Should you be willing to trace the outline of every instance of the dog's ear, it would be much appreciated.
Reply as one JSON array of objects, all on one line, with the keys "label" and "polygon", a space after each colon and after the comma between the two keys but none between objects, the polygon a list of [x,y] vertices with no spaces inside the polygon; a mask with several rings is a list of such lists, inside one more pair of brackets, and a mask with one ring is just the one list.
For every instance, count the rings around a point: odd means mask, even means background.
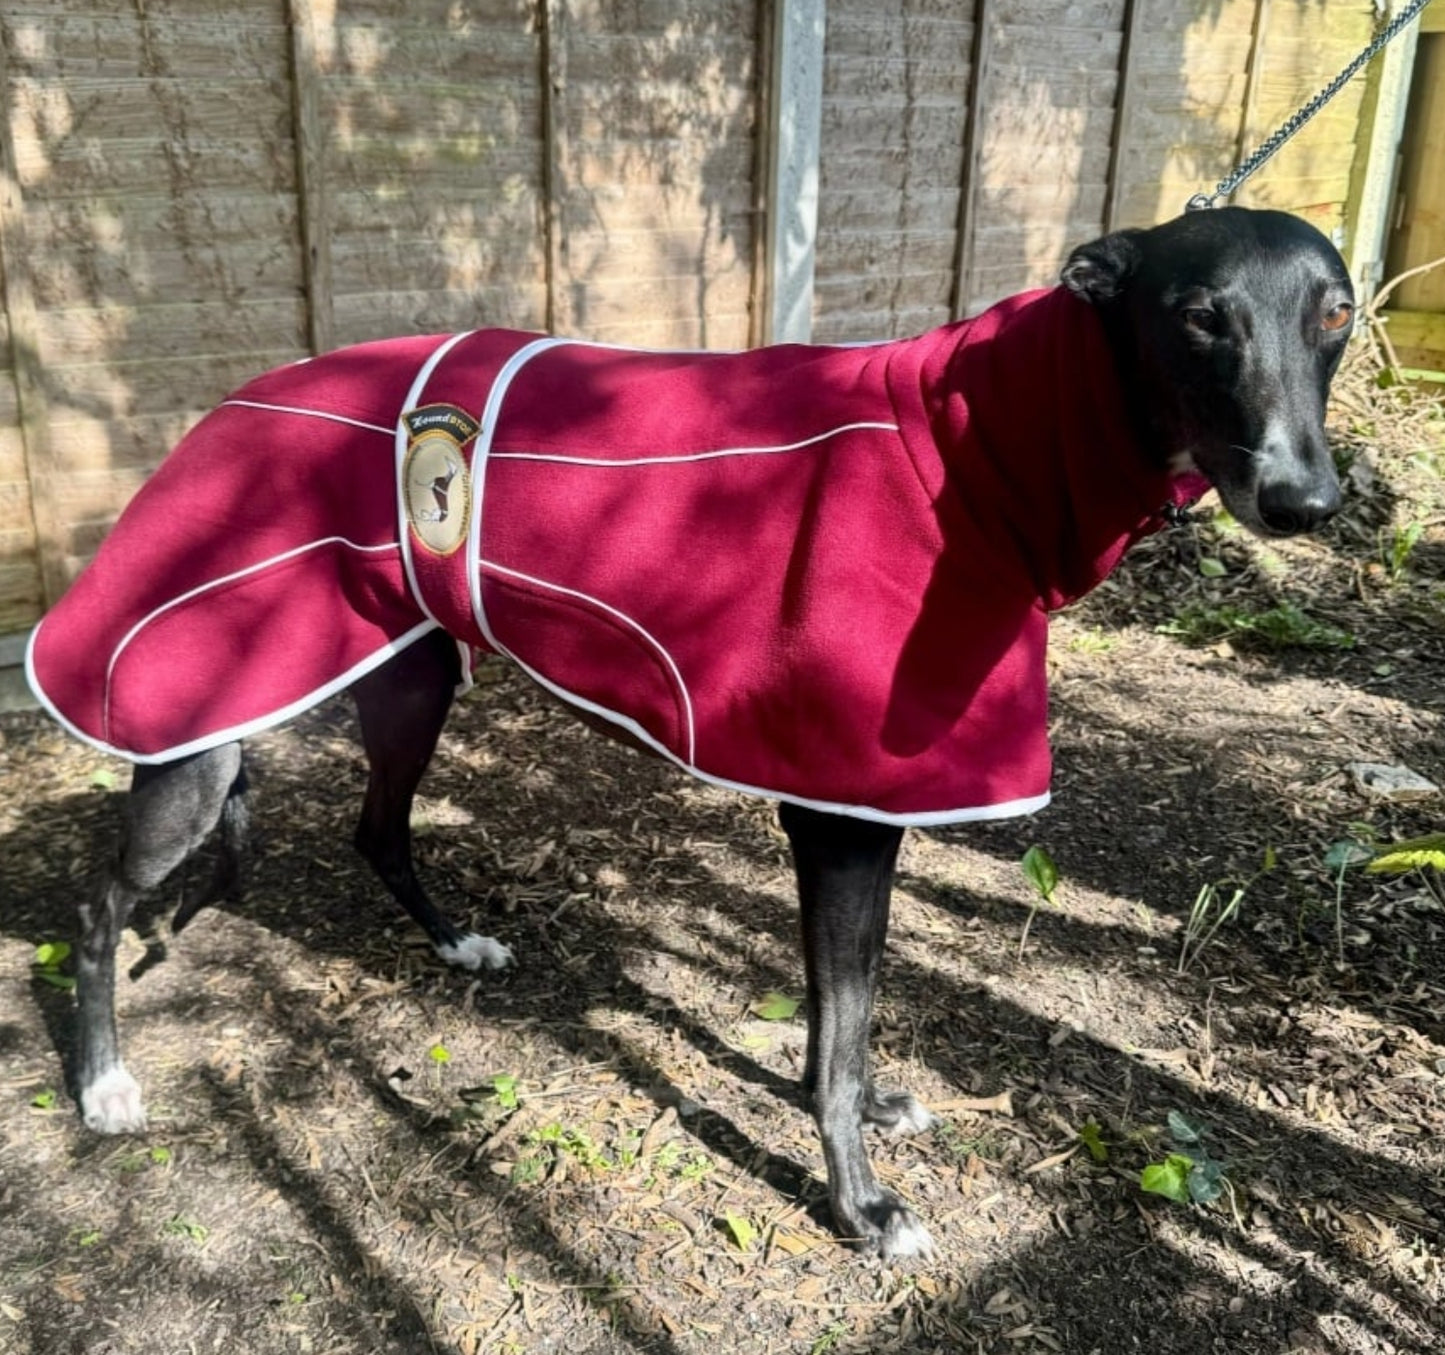
[{"label": "dog's ear", "polygon": [[1143,231],[1132,229],[1112,233],[1075,249],[1070,255],[1061,272],[1061,282],[1078,297],[1095,304],[1109,302],[1120,296],[1127,281],[1139,264],[1142,254],[1138,241]]}]

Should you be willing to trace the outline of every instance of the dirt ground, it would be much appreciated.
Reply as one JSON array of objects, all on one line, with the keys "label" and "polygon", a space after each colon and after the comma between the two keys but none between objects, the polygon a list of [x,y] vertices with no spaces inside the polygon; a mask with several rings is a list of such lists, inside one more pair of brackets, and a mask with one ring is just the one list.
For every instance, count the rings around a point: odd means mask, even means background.
[{"label": "dirt ground", "polygon": [[[1428,879],[1327,866],[1333,843],[1407,837],[1445,829],[1445,802],[1375,799],[1345,771],[1352,761],[1399,763],[1445,783],[1445,419],[1376,389],[1358,360],[1336,404],[1337,453],[1349,467],[1350,508],[1323,540],[1264,546],[1208,514],[1141,547],[1115,581],[1055,624],[1053,647],[1055,804],[1034,819],[908,835],[874,1046],[885,1084],[906,1085],[941,1113],[937,1130],[875,1147],[879,1175],[917,1204],[939,1244],[937,1260],[889,1267],[855,1256],[829,1234],[816,1134],[795,1098],[803,1017],[768,997],[801,995],[788,859],[768,805],[707,788],[584,731],[513,676],[497,671],[456,713],[425,788],[420,849],[425,874],[453,913],[516,948],[517,968],[476,978],[445,969],[348,847],[363,774],[343,702],[253,744],[257,853],[246,901],[203,913],[179,939],[166,929],[179,881],[126,943],[118,994],[128,1061],[147,1089],[152,1125],[143,1137],[104,1140],[81,1130],[66,1078],[72,998],[35,964],[37,946],[73,936],[73,904],[110,829],[125,773],[31,712],[0,720],[0,1350],[18,1355],[439,1352],[1062,1352],[1066,1355],[1436,1355],[1445,1340],[1445,904]],[[1141,1172],[1183,1150],[1221,1193],[1212,1203],[1180,1203],[1141,1189]],[[1192,905],[1207,884],[1224,903],[1243,884],[1237,915],[1178,973]],[[1061,883],[1019,946],[1033,895],[1018,861],[1036,843],[1056,860]]]}]

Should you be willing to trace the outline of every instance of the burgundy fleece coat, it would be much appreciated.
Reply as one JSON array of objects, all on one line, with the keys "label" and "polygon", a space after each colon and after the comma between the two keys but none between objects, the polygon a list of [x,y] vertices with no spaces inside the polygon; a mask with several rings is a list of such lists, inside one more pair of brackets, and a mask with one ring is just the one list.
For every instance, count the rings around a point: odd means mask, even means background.
[{"label": "burgundy fleece coat", "polygon": [[907,340],[854,348],[788,345],[731,354],[634,351],[497,330],[369,343],[274,371],[243,387],[197,425],[136,495],[90,565],[34,633],[27,663],[39,699],[79,737],[138,762],[161,762],[275,725],[339,690],[439,624],[464,645],[503,652],[565,700],[610,720],[704,780],[848,814],[910,824],[1028,813],[1048,802],[1046,615],[1097,585],[1132,543],[1203,486],[1151,468],[1130,432],[1108,347],[1091,308],[1059,288],[1011,298],[978,317]]}]

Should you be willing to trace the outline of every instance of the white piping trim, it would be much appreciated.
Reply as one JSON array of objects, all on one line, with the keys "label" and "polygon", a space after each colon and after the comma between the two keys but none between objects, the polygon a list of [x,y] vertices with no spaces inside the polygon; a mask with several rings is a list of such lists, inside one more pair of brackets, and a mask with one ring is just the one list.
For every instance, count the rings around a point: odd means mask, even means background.
[{"label": "white piping trim", "polygon": [[258,409],[272,412],[316,418],[335,422],[365,430],[390,435],[392,430],[388,427],[373,424],[325,411],[238,399],[229,399],[221,402],[218,408],[230,406]]},{"label": "white piping trim", "polygon": [[341,544],[363,553],[377,553],[397,550],[397,542],[366,546],[339,536],[329,536],[291,549],[200,585],[170,599],[136,622],[116,646],[107,665],[102,710],[103,727],[108,737],[110,720],[111,683],[114,669],[122,653],[139,632],[164,613],[200,595],[308,552],[332,544]]},{"label": "white piping trim", "polygon": [[[635,721],[565,690],[514,655],[507,656],[536,683],[568,703],[623,728],[660,757],[703,782],[737,793],[793,803],[808,808],[892,825],[922,827],[1000,819],[1035,813],[1050,804],[1050,794],[969,809],[897,814],[875,809],[790,795],[713,775],[681,760]],[[34,668],[33,653],[41,626],[32,631],[25,655],[26,680],[43,707],[63,728],[86,744],[135,764],[158,765],[252,736],[287,721],[358,680],[438,626],[427,619],[329,683],[278,711],[156,754],[143,755],[114,746],[78,728],[58,708],[40,684]]]},{"label": "white piping trim", "polygon": [[621,459],[592,458],[556,453],[509,451],[494,451],[488,454],[494,459],[536,461],[605,468],[629,467],[643,465],[687,463],[728,457],[785,453],[809,447],[848,432],[873,430],[898,433],[900,429],[896,423],[862,421],[836,427],[792,443],[767,446],[725,448],[692,453],[684,453]]},{"label": "white piping trim", "polygon": [[[479,561],[479,578],[482,571],[489,571],[514,578],[588,603],[632,628],[660,655],[674,678],[685,709],[687,733],[687,757],[680,764],[691,770],[695,770],[696,739],[694,710],[689,691],[678,666],[666,647],[638,622],[623,612],[600,599],[577,590],[553,583],[489,561]],[[520,663],[510,650],[501,650]]]},{"label": "white piping trim", "polygon": [[531,679],[560,699],[622,728],[656,754],[699,780],[723,789],[758,797],[785,801],[810,809],[899,826],[939,826],[952,823],[987,821],[1030,814],[1040,811],[1050,803],[1051,793],[1047,791],[1038,796],[960,810],[927,811],[915,813],[894,813],[863,805],[853,805],[798,796],[717,776],[681,759],[632,718],[613,711],[567,690],[506,650],[501,650]]},{"label": "white piping trim", "polygon": [[531,341],[514,352],[498,371],[492,382],[480,419],[481,427],[474,443],[472,470],[472,520],[469,528],[466,559],[467,581],[472,603],[473,615],[480,632],[492,648],[504,653],[509,652],[497,644],[486,617],[481,598],[480,575],[481,528],[483,513],[486,467],[501,405],[510,385],[524,365],[539,354],[552,348],[577,342],[566,338],[544,336]]},{"label": "white piping trim", "polygon": [[115,746],[80,729],[64,715],[41,686],[34,668],[33,653],[40,626],[33,633],[26,654],[26,676],[31,689],[47,712],[66,730],[86,744],[136,764],[158,765],[246,738],[287,721],[343,690],[437,627],[433,621],[425,620],[360,661],[347,671],[293,702],[256,719],[218,731],[156,754],[141,754]]},{"label": "white piping trim", "polygon": [[404,473],[408,439],[404,415],[418,407],[421,395],[435,368],[452,348],[475,331],[465,331],[451,337],[438,346],[419,369],[410,386],[393,429],[384,430],[394,436],[396,507],[398,528],[405,578],[413,599],[426,616],[439,625],[418,585],[414,568],[405,498]]}]

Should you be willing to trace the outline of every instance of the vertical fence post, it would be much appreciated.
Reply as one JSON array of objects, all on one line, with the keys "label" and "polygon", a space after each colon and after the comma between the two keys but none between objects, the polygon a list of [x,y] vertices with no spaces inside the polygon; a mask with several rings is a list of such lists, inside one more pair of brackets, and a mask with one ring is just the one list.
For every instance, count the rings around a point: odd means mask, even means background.
[{"label": "vertical fence post", "polygon": [[770,37],[767,176],[762,338],[764,342],[805,342],[811,339],[817,226],[826,0],[776,0]]},{"label": "vertical fence post", "polygon": [[956,242],[951,310],[954,319],[963,318],[967,309],[970,280],[974,265],[974,249],[977,226],[981,153],[983,141],[982,119],[991,63],[994,14],[993,0],[976,0],[974,11],[974,29],[970,67],[970,92],[962,168],[962,179]]},{"label": "vertical fence post", "polygon": [[[1422,23],[1409,25],[1372,63],[1363,119],[1363,164],[1352,185],[1351,198],[1346,214],[1348,233],[1346,254],[1362,303],[1370,299],[1383,281],[1387,242],[1395,206],[1406,115]],[[1392,18],[1403,8],[1404,0],[1391,0],[1386,18]],[[1425,11],[1427,17],[1438,4]]]},{"label": "vertical fence post", "polygon": [[1127,0],[1122,23],[1122,33],[1111,138],[1103,228],[1106,234],[1118,229],[1125,193],[1125,145],[1131,133],[1134,95],[1134,78],[1139,46],[1137,29],[1144,0]]},{"label": "vertical fence post", "polygon": [[1253,149],[1253,130],[1257,120],[1258,93],[1264,62],[1270,16],[1270,0],[1257,0],[1246,71],[1246,82],[1243,106],[1233,165],[1238,166]]},{"label": "vertical fence post", "polygon": [[540,43],[543,155],[542,174],[545,300],[544,328],[551,333],[571,333],[575,325],[573,298],[566,284],[566,250],[563,236],[566,178],[569,161],[569,136],[565,113],[567,87],[566,0],[538,0]]},{"label": "vertical fence post", "polygon": [[307,317],[307,341],[313,355],[335,348],[334,297],[330,240],[332,232],[328,207],[326,149],[321,117],[314,0],[288,0],[297,191]]}]

